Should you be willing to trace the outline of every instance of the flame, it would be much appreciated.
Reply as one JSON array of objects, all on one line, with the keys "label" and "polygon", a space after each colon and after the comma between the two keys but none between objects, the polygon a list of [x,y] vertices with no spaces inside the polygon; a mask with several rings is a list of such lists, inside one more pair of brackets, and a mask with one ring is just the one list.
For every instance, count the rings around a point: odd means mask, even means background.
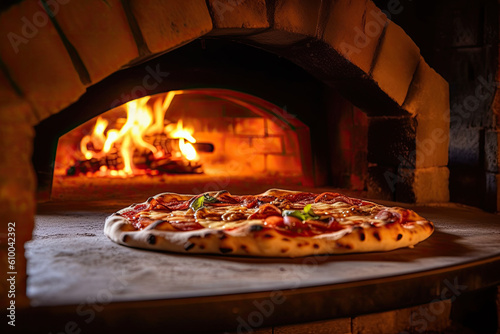
[{"label": "flame", "polygon": [[186,158],[187,160],[192,161],[197,159],[198,155],[196,150],[192,144],[188,142],[186,143],[184,138],[179,139],[179,147],[182,153]]},{"label": "flame", "polygon": [[[176,127],[169,135],[172,139],[173,138],[179,139],[179,147],[181,152],[187,160],[192,161],[197,159],[198,157],[196,150],[192,144],[196,142],[196,139],[192,135],[194,131],[188,128],[184,128],[182,120],[178,120]],[[165,131],[169,131],[168,126],[165,129]]]},{"label": "flame", "polygon": [[145,97],[131,101],[125,104],[127,115],[126,121],[120,129],[113,128],[109,129],[109,121],[101,117],[97,118],[92,134],[84,136],[80,143],[80,150],[86,159],[102,158],[114,148],[118,150],[124,165],[123,170],[115,170],[104,167],[99,170],[99,175],[124,176],[133,175],[135,171],[133,160],[134,151],[138,149],[150,151],[156,160],[166,156],[165,152],[160,148],[148,143],[143,137],[147,135],[164,134],[173,139],[178,139],[180,156],[190,161],[198,159],[198,155],[193,145],[197,141],[193,136],[193,129],[184,128],[182,120],[165,126],[165,115],[175,96],[183,91],[172,91],[167,93],[164,99],[158,98],[151,106],[150,97]]}]

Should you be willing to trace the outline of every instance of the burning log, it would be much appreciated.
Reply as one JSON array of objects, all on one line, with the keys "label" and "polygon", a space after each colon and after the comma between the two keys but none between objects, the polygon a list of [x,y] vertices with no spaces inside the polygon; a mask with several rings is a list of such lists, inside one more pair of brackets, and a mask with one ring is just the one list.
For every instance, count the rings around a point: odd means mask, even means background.
[{"label": "burning log", "polygon": [[92,133],[84,136],[80,142],[80,157],[76,158],[76,162],[66,170],[66,175],[124,176],[142,174],[156,175],[162,173],[203,173],[197,150],[201,152],[214,152],[214,146],[209,143],[197,143],[191,128],[183,126],[183,121],[172,122],[165,119],[165,115],[171,103],[177,92],[169,92],[164,99],[157,99],[150,103],[151,96],[133,100],[125,104],[127,119],[119,118],[113,121],[98,116]]},{"label": "burning log", "polygon": [[[179,139],[168,138],[164,135],[150,136],[146,139],[160,151],[163,152],[160,158],[148,150],[135,150],[133,156],[133,163],[136,168],[143,171],[147,174],[199,174],[203,173],[202,163],[188,160],[175,148],[179,146]],[[67,176],[74,176],[92,174],[96,174],[99,172],[121,171],[124,167],[123,159],[119,154],[118,150],[114,149],[99,159],[94,158],[77,161],[65,171]],[[214,145],[210,143],[195,143],[194,146],[197,151],[202,152],[210,153],[214,151]]]}]

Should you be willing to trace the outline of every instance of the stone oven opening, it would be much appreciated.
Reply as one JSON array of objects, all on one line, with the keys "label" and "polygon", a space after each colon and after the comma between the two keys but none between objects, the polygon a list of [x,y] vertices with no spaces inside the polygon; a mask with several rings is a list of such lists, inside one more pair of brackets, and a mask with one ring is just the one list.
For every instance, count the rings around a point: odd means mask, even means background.
[{"label": "stone oven opening", "polygon": [[149,191],[184,188],[192,193],[219,189],[238,182],[248,184],[262,183],[287,186],[312,184],[312,163],[309,130],[307,126],[284,110],[263,100],[246,94],[224,89],[197,89],[170,92],[140,98],[126,103],[102,114],[60,137],[55,158],[53,183],[51,197],[54,201],[81,198],[89,198],[95,189],[101,189],[100,198],[128,197]]},{"label": "stone oven opening", "polygon": [[[322,329],[333,326],[347,332],[371,326],[371,319],[404,319],[438,308],[441,322],[427,323],[429,330],[442,331],[476,296],[491,312],[498,283],[498,216],[448,203],[451,195],[456,201],[498,212],[499,200],[497,105],[485,107],[487,115],[474,116],[486,93],[473,84],[480,62],[469,61],[472,56],[491,58],[495,74],[498,66],[498,25],[498,3],[486,0],[474,5],[460,1],[445,1],[433,6],[427,1],[405,5],[395,1],[199,0],[100,0],[78,1],[48,0],[10,0],[0,6],[0,151],[0,216],[8,223],[0,233],[1,263],[5,269],[15,253],[16,306],[19,317],[41,320],[19,323],[22,331],[84,329],[100,332],[119,319],[121,331],[165,328],[166,320],[175,329],[191,331],[252,331],[265,326],[271,332],[301,322]],[[257,193],[275,186],[301,190],[342,189],[366,198],[407,203],[441,224],[426,248],[390,253],[286,260],[228,259],[224,257],[178,257],[172,254],[153,254],[109,246],[101,232],[103,219],[132,198],[141,200],[162,191],[193,193],[224,188],[235,193]],[[124,113],[139,106],[152,111],[148,116],[158,128],[133,139],[121,131],[127,124]],[[385,332],[421,331],[411,322],[394,325]],[[7,226],[16,228],[16,247],[9,240]],[[436,58],[454,68],[437,73],[433,68],[446,68]],[[440,20],[436,13],[452,13],[452,19]],[[274,312],[260,313],[262,305],[272,305]],[[105,148],[107,139],[113,136],[122,138]],[[453,288],[465,286],[474,298]],[[13,301],[2,298],[0,306],[7,307]],[[126,150],[132,141],[142,148]],[[12,288],[4,279],[0,291]],[[422,17],[433,24],[413,23]],[[417,44],[404,30],[416,35]],[[479,196],[471,190],[488,190]],[[492,98],[497,90],[487,86]],[[454,106],[462,103],[468,113]],[[442,56],[443,46],[451,56]],[[128,261],[137,256],[145,261]],[[180,136],[176,130],[189,130]]]}]

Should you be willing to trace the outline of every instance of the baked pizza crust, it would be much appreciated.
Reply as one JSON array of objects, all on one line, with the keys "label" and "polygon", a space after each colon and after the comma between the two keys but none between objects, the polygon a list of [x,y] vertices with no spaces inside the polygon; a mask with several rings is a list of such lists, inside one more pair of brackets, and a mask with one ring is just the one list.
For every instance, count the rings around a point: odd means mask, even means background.
[{"label": "baked pizza crust", "polygon": [[[113,241],[119,244],[139,248],[180,253],[213,254],[268,257],[298,257],[323,254],[337,254],[386,251],[413,246],[429,237],[434,231],[433,223],[421,217],[413,211],[408,210],[413,223],[404,226],[398,223],[388,223],[381,226],[357,227],[349,226],[337,232],[321,234],[312,237],[298,236],[286,236],[273,229],[262,229],[262,220],[249,221],[246,225],[232,230],[214,229],[207,228],[191,231],[170,231],[170,224],[160,221],[154,222],[142,230],[136,230],[120,212],[125,212],[128,207],[108,217],[105,222],[104,233]],[[183,195],[172,193],[162,193],[152,198],[187,200],[191,199],[194,195]],[[258,196],[268,195],[281,196],[298,192],[276,189],[272,189]],[[216,192],[209,195],[215,196]]]}]

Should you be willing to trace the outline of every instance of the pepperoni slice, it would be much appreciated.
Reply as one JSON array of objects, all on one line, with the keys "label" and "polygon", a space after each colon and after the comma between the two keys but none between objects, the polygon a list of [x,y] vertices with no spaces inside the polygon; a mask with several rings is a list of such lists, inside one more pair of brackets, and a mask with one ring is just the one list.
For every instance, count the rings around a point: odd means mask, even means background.
[{"label": "pepperoni slice", "polygon": [[270,204],[264,204],[259,207],[258,211],[249,216],[248,219],[265,219],[270,216],[280,216],[282,215],[281,210],[274,205]]},{"label": "pepperoni slice", "polygon": [[338,202],[343,202],[354,206],[355,205],[361,205],[366,202],[359,199],[352,198],[339,193],[337,193],[325,192],[316,197],[314,201],[315,203],[320,202],[324,203],[331,204]]}]

